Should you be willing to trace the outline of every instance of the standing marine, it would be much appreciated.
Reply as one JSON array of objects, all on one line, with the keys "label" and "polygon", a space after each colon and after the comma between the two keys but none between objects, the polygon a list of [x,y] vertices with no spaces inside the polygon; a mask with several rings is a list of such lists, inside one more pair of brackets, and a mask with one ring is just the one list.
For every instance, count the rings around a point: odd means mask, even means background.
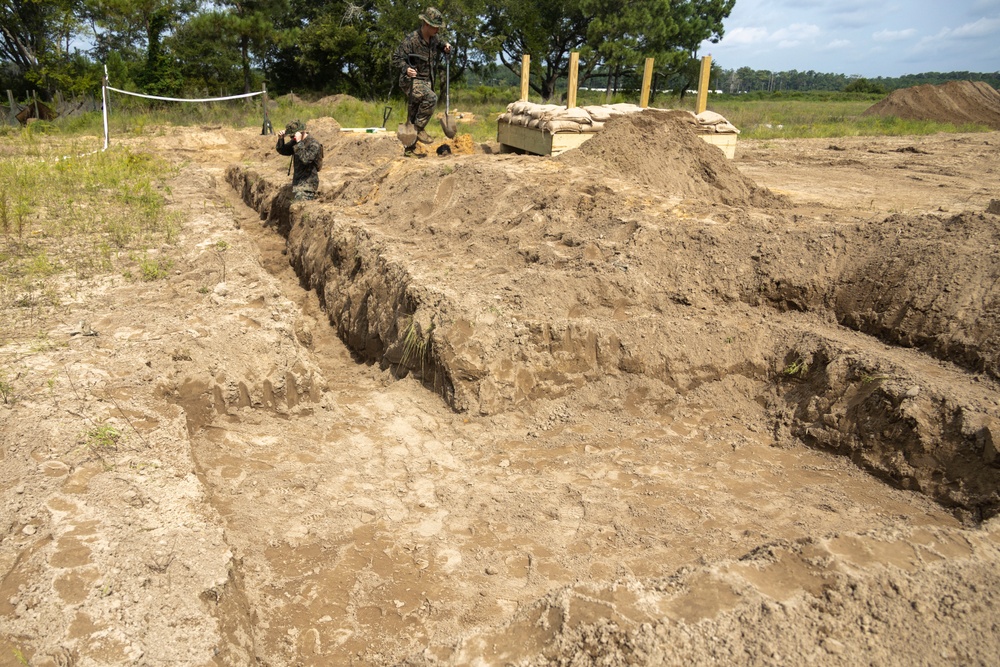
[{"label": "standing marine", "polygon": [[[294,200],[310,200],[315,199],[319,186],[319,180],[318,173],[322,166],[324,151],[322,144],[307,132],[305,123],[296,120],[289,123],[285,129],[278,132],[276,149],[279,154],[292,157],[293,176],[292,185],[293,196]],[[292,140],[286,144],[285,139],[286,135],[291,136]]]},{"label": "standing marine", "polygon": [[[432,73],[439,53],[451,54],[451,45],[438,37],[438,32],[444,25],[443,15],[435,8],[431,7],[419,15],[421,24],[419,28],[405,37],[392,56],[392,65],[400,72],[399,83],[408,100],[407,112],[408,121],[412,123],[417,131],[417,140],[426,144],[434,143],[431,137],[425,129],[433,114],[437,101],[437,95],[433,92]],[[415,144],[406,148],[406,155],[412,155]]]}]

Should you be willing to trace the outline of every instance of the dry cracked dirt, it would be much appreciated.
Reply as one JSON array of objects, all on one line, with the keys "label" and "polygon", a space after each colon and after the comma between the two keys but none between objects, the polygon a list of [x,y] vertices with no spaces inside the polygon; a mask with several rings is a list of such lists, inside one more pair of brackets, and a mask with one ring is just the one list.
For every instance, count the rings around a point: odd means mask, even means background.
[{"label": "dry cracked dirt", "polygon": [[[178,242],[161,250],[175,266],[167,280],[139,284],[116,276],[66,297],[64,320],[48,333],[58,347],[16,349],[21,395],[0,412],[0,665],[499,665],[993,665],[1000,654],[1000,390],[1000,132],[914,137],[741,141],[731,162],[668,114],[648,112],[613,121],[583,147],[554,158],[499,153],[497,145],[456,141],[452,156],[404,159],[394,136],[345,134],[331,117],[310,123],[327,150],[319,200],[291,203],[286,166],[269,135],[221,128],[171,128],[131,141],[179,166],[164,194],[185,220]],[[115,448],[83,447],[79,435],[95,424],[112,424],[124,434]]]}]

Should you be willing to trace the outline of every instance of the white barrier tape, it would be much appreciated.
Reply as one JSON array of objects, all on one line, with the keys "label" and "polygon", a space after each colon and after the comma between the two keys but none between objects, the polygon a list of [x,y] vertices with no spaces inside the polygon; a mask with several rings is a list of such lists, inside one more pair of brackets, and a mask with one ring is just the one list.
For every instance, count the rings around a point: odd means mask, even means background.
[{"label": "white barrier tape", "polygon": [[231,96],[214,98],[178,98],[155,96],[136,93],[119,89],[107,85],[107,90],[114,91],[123,94],[143,98],[163,101],[182,102],[207,102],[222,101],[246,98],[264,94],[263,91]]}]

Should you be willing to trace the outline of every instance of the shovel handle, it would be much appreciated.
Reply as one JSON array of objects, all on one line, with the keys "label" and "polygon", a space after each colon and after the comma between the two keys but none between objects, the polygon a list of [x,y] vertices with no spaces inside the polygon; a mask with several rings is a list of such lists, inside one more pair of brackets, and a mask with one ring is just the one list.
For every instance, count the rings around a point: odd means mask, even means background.
[{"label": "shovel handle", "polygon": [[450,53],[445,54],[446,68],[446,117],[450,112]]}]

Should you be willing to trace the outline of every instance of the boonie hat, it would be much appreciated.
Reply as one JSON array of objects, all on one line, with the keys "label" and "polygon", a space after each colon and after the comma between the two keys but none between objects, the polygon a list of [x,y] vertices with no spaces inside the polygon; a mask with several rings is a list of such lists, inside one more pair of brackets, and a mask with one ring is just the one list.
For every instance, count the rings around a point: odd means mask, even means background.
[{"label": "boonie hat", "polygon": [[286,134],[293,135],[297,132],[304,131],[306,130],[306,124],[298,120],[294,120],[287,124],[285,130]]},{"label": "boonie hat", "polygon": [[444,19],[442,14],[438,9],[431,7],[426,10],[426,12],[419,15],[420,19],[432,27],[438,28],[442,28],[444,24]]}]

